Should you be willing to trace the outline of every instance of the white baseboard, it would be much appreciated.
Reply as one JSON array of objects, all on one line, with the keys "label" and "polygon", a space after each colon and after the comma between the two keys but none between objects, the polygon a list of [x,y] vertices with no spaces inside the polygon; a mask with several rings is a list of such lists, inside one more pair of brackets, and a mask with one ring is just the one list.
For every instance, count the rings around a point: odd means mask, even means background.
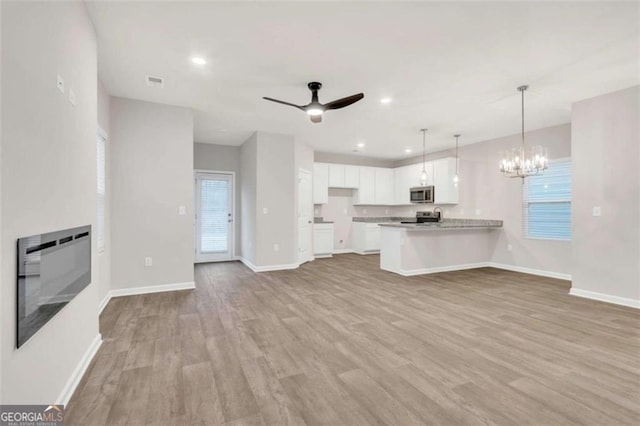
[{"label": "white baseboard", "polygon": [[430,268],[426,268],[411,270],[389,271],[392,272],[398,273],[403,276],[412,276],[444,272],[448,272],[464,270],[480,268],[489,266],[489,264],[485,262],[480,263],[464,264]]},{"label": "white baseboard", "polygon": [[640,309],[640,300],[638,300],[609,295],[601,293],[584,290],[579,289],[571,288],[569,294],[575,296],[599,301],[606,302],[629,307]]},{"label": "white baseboard", "polygon": [[248,260],[243,257],[238,257],[240,261],[254,272],[262,272],[275,271],[296,269],[300,266],[298,263],[290,264],[271,265],[263,266],[257,266],[252,263]]},{"label": "white baseboard", "polygon": [[534,275],[542,276],[552,278],[571,281],[572,277],[571,274],[560,273],[556,272],[535,269],[493,262],[488,262],[487,266],[495,268],[500,269],[523,273]]},{"label": "white baseboard", "polygon": [[111,291],[109,291],[102,300],[99,304],[98,309],[98,315],[100,315],[104,309],[106,307],[112,296],[111,295]]},{"label": "white baseboard", "polygon": [[339,254],[354,253],[354,250],[352,249],[335,249],[331,252],[334,254]]},{"label": "white baseboard", "polygon": [[100,347],[102,343],[102,338],[100,334],[98,334],[91,343],[70,377],[64,387],[57,399],[55,404],[61,404],[66,406],[81,380],[89,365]]},{"label": "white baseboard", "polygon": [[352,252],[359,255],[367,255],[376,254],[380,254],[380,252],[379,250],[363,251],[353,250]]},{"label": "white baseboard", "polygon": [[329,258],[333,257],[333,254],[331,253],[327,253],[329,254],[315,254],[314,257],[315,259],[324,258]]},{"label": "white baseboard", "polygon": [[126,296],[173,291],[195,289],[195,284],[193,280],[189,282],[174,283],[149,286],[135,287],[120,289],[114,289],[110,291],[109,298],[122,296]]}]

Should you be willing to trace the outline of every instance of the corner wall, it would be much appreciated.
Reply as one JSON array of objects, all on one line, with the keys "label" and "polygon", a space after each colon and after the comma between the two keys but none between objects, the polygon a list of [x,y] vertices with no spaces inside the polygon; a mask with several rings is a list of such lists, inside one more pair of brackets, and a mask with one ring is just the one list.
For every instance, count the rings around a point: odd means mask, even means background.
[{"label": "corner wall", "polygon": [[[638,166],[640,159],[640,133],[639,129],[640,101],[640,85],[576,103],[572,107],[572,124],[573,184],[574,200],[572,204],[573,244],[573,274],[571,294],[640,307],[640,173]],[[601,207],[602,215],[598,217],[593,216],[593,207]]]},{"label": "corner wall", "polygon": [[[112,276],[112,289],[117,294],[125,294],[139,288],[163,285],[193,285],[194,278],[193,207],[194,180],[193,175],[193,115],[191,109],[115,97],[111,97],[110,112],[111,174]],[[153,266],[145,267],[145,257],[152,257]],[[185,215],[179,215],[179,206],[185,206]]]},{"label": "corner wall", "polygon": [[[74,374],[99,343],[98,318],[98,287],[96,269],[95,238],[93,238],[92,282],[20,348],[16,350],[16,238],[89,224],[96,228],[96,189],[97,59],[95,34],[83,1],[68,2],[2,2],[1,30],[2,154],[0,172],[2,213],[0,231],[1,236],[0,317],[2,404],[50,404],[63,401],[72,387]],[[56,89],[56,77],[59,73],[64,78],[66,89],[64,95]],[[76,106],[72,106],[68,99],[69,88],[75,92]]]},{"label": "corner wall", "polygon": [[97,274],[99,278],[98,299],[101,305],[106,299],[111,288],[111,199],[113,188],[111,184],[111,173],[110,169],[111,163],[110,117],[110,96],[102,83],[98,78],[97,95],[97,109],[98,125],[101,130],[105,132],[107,136],[105,154],[106,159],[105,168],[106,191],[105,196],[105,247],[104,252],[98,254]]}]

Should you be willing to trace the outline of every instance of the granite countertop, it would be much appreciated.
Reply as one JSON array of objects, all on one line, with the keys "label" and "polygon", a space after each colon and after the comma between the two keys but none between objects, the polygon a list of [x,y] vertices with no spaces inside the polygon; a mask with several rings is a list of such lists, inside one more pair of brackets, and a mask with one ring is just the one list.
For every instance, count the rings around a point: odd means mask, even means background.
[{"label": "granite countertop", "polygon": [[314,217],[314,224],[332,224],[335,222],[331,221],[326,221],[321,217]]},{"label": "granite countertop", "polygon": [[437,223],[424,223],[420,224],[414,223],[408,224],[396,223],[381,223],[380,226],[403,228],[409,230],[431,231],[432,230],[447,230],[470,229],[501,229],[503,225],[503,220],[464,219],[445,219],[441,222]]},{"label": "granite countertop", "polygon": [[352,220],[353,222],[376,223],[386,223],[406,221],[414,221],[416,220],[415,216],[411,217],[353,217]]}]

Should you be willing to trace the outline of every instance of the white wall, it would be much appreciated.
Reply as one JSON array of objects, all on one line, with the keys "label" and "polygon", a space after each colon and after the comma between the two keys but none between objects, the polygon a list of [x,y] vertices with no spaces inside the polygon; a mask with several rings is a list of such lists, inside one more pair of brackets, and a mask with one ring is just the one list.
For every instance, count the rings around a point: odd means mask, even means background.
[{"label": "white wall", "polygon": [[[573,275],[572,292],[591,292],[592,296],[620,298],[632,305],[640,306],[640,175],[638,167],[640,156],[639,107],[640,86],[631,88],[575,103],[572,109],[572,129],[573,183],[574,201],[572,205],[573,241]],[[601,206],[602,216],[594,217],[591,210],[596,206]]]},{"label": "white wall", "polygon": [[[112,249],[111,253],[112,271],[111,280],[113,289],[125,289],[166,284],[194,282],[193,203],[193,117],[191,109],[115,97],[111,97],[110,111],[111,175],[112,196],[111,201]],[[153,266],[145,267],[143,259],[148,256],[153,258]],[[178,215],[180,205],[186,207],[186,215]]]},{"label": "white wall", "polygon": [[[96,269],[95,238],[93,238],[92,283],[19,349],[15,350],[16,332],[16,239],[25,236],[89,224],[96,228],[96,189],[97,59],[95,34],[83,2],[68,2],[2,2],[1,30],[2,81],[2,147],[1,180],[2,214],[0,230],[2,251],[0,285],[1,320],[0,325],[2,380],[2,403],[41,404],[52,403],[57,400],[74,370],[93,342],[98,336],[98,289]],[[55,88],[57,73],[64,77],[67,90],[65,96]],[[72,107],[67,98],[70,87],[75,93],[78,106]]]},{"label": "white wall", "polygon": [[194,143],[194,169],[198,170],[217,171],[235,172],[235,191],[234,198],[236,217],[234,218],[235,230],[235,251],[234,256],[241,256],[241,231],[240,226],[241,222],[240,218],[241,214],[241,158],[240,147],[210,144],[206,143]]},{"label": "white wall", "polygon": [[[1,103],[2,95],[2,56],[0,53],[0,166],[2,163],[2,122],[3,118],[2,113],[2,101]],[[2,329],[0,326],[0,383],[3,383],[3,361],[2,363],[4,341]],[[0,241],[3,241],[2,228],[2,174],[0,171]],[[2,2],[0,2],[0,46],[2,45],[2,33],[1,29],[2,17]],[[3,244],[0,243],[0,259],[4,259],[3,252]],[[3,304],[0,302],[0,319],[4,318],[3,313]],[[3,386],[0,385],[0,404],[3,400]],[[0,281],[2,276],[2,263],[0,260]],[[2,292],[0,283],[0,293]]]},{"label": "white wall", "polygon": [[98,255],[97,272],[99,280],[98,297],[101,302],[105,300],[111,288],[111,197],[112,191],[110,165],[111,167],[111,142],[109,137],[110,129],[110,96],[102,83],[98,78],[97,93],[97,109],[98,125],[107,135],[106,148],[105,152],[106,156],[105,171],[106,184],[105,203],[105,247],[104,252]]}]

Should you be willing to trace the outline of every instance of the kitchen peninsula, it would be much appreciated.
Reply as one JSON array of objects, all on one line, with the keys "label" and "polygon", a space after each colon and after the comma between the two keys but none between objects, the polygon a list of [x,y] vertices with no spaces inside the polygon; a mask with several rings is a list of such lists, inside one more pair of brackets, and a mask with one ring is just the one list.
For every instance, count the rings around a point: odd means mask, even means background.
[{"label": "kitchen peninsula", "polygon": [[380,263],[381,269],[407,276],[466,269],[487,266],[490,261],[494,248],[499,236],[498,230],[502,229],[502,220],[452,219],[445,219],[438,223],[388,223],[380,224],[381,230],[381,238]]}]

